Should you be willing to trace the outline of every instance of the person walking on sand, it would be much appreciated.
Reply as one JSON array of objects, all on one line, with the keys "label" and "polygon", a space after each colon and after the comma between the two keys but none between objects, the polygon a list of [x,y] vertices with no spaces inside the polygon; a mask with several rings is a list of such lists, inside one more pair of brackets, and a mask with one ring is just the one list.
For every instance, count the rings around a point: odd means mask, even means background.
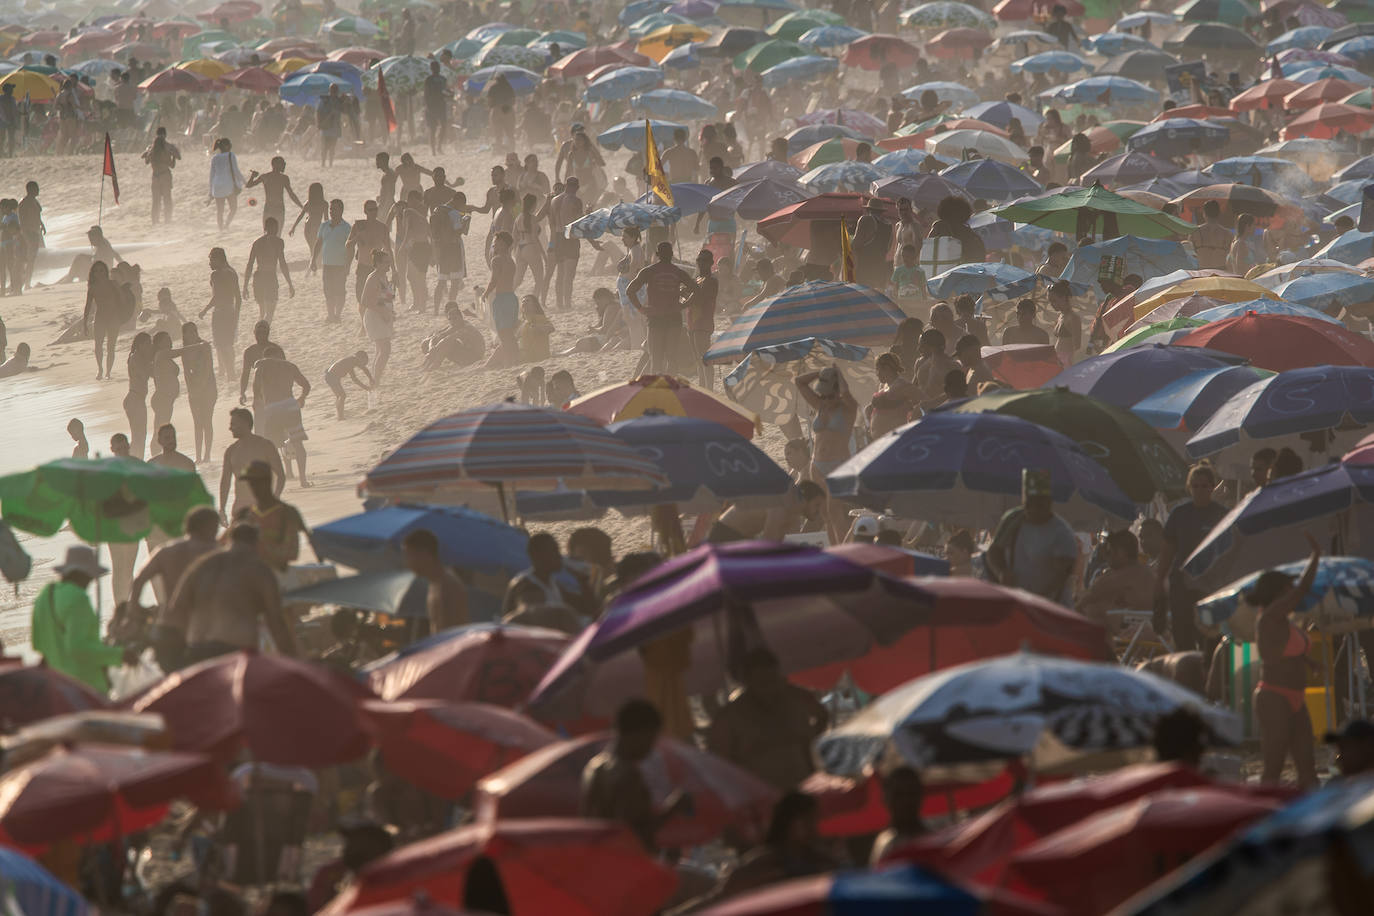
[{"label": "person walking on sand", "polygon": [[152,336],[140,331],[131,342],[127,363],[129,382],[128,392],[123,400],[123,408],[129,423],[131,450],[136,457],[142,458],[147,434],[148,414],[147,400],[150,380],[152,376],[154,355]]},{"label": "person walking on sand", "polygon": [[372,255],[373,250],[381,250],[391,255],[392,251],[391,238],[387,224],[378,219],[380,206],[378,201],[368,200],[363,205],[364,218],[353,223],[346,242],[346,265],[356,259],[354,278],[355,303],[361,305],[364,285],[373,268]]},{"label": "person walking on sand", "polygon": [[330,202],[328,219],[320,224],[314,242],[309,269],[312,273],[323,263],[322,284],[326,308],[326,322],[335,323],[340,322],[346,294],[346,283],[349,257],[348,250],[348,241],[351,237],[351,225],[343,219],[344,205],[342,200],[336,198]]},{"label": "person walking on sand", "polygon": [[20,222],[20,229],[24,244],[24,267],[22,271],[24,286],[31,286],[33,265],[37,254],[44,246],[44,237],[47,230],[42,218],[42,206],[38,199],[40,187],[36,181],[27,181],[25,195],[19,202],[17,212]]},{"label": "person walking on sand", "polygon": [[275,218],[269,216],[263,220],[264,232],[252,245],[243,277],[242,295],[245,300],[249,297],[251,283],[252,298],[257,301],[262,321],[271,323],[279,298],[277,275],[278,269],[286,281],[289,297],[294,299],[294,289],[285,255],[284,241],[279,234],[279,224]]},{"label": "person walking on sand", "polygon": [[264,223],[269,218],[276,218],[279,229],[285,224],[285,200],[288,196],[298,208],[304,206],[295,193],[286,170],[286,160],[279,155],[271,159],[269,173],[262,174],[252,169],[244,188],[250,188],[261,185],[264,193],[263,212]]},{"label": "person walking on sand", "polygon": [[[222,523],[227,525],[229,516],[236,516],[252,503],[252,491],[240,477],[254,461],[266,462],[276,484],[275,490],[279,495],[285,483],[285,474],[279,451],[271,441],[253,432],[253,414],[244,407],[231,409],[229,416],[229,429],[234,441],[223,454],[219,499],[219,509]],[[232,511],[226,512],[231,485],[235,491]]]},{"label": "person walking on sand", "polygon": [[330,86],[329,94],[320,98],[316,111],[316,121],[321,143],[320,150],[320,168],[333,167],[336,146],[341,135],[344,112],[344,101],[337,83]]},{"label": "person walking on sand", "polygon": [[[342,383],[346,380],[350,380],[367,392],[373,390],[375,382],[367,367],[369,354],[364,350],[358,350],[354,354],[341,358],[330,365],[325,374],[326,384],[335,395],[337,418],[340,420],[344,419],[344,408],[346,393]],[[359,372],[366,376],[366,382],[358,377]]]},{"label": "person walking on sand", "polygon": [[159,126],[156,131],[155,139],[142,155],[142,159],[151,168],[151,220],[154,227],[158,224],[160,216],[164,221],[171,221],[173,209],[173,170],[181,156],[179,149],[167,140],[167,130],[165,126]]},{"label": "person walking on sand", "polygon": [[108,266],[102,261],[95,261],[90,267],[82,326],[85,332],[93,338],[98,380],[112,378],[115,349],[120,328],[133,317],[134,305],[131,294],[112,280]]},{"label": "person walking on sand", "polygon": [[[682,315],[684,295],[696,291],[695,283],[687,273],[673,263],[673,247],[671,242],[660,242],[656,249],[657,261],[642,269],[625,291],[635,309],[646,315],[648,329],[647,344],[649,359],[649,371],[654,374],[665,374],[671,371],[673,359],[681,342],[683,331]],[[641,299],[640,290],[647,290],[647,302]]]},{"label": "person walking on sand", "polygon": [[[585,213],[585,206],[578,196],[579,182],[578,177],[568,177],[563,192],[550,200],[548,205],[550,229],[553,243],[555,299],[557,311],[566,311],[572,307],[572,289],[580,256],[580,239],[566,237],[566,228]],[[548,272],[546,267],[546,284],[548,277]]]},{"label": "person walking on sand", "polygon": [[376,349],[376,357],[374,361],[374,389],[380,386],[389,356],[394,329],[395,315],[394,305],[396,290],[390,275],[391,257],[387,252],[377,249],[372,252],[373,269],[364,286],[362,306],[362,320],[365,333]]},{"label": "person walking on sand", "polygon": [[265,462],[252,462],[241,476],[248,486],[253,498],[252,504],[238,513],[236,522],[247,521],[259,528],[260,534],[258,552],[263,561],[279,575],[286,573],[292,563],[299,558],[299,537],[304,534],[314,548],[313,538],[299,511],[279,498],[279,488],[275,487],[271,470]]},{"label": "person walking on sand", "polygon": [[231,141],[227,138],[221,138],[213,145],[216,152],[210,161],[209,178],[209,196],[215,201],[216,209],[217,227],[222,231],[228,228],[236,214],[237,206],[237,198],[245,183],[236,156],[232,151]]},{"label": "person walking on sand", "polygon": [[227,380],[231,380],[242,299],[237,275],[230,266],[224,248],[216,247],[209,254],[211,297],[207,305],[199,314],[200,319],[213,310],[211,323],[214,346]]},{"label": "person walking on sand", "polygon": [[150,401],[153,417],[152,422],[155,431],[170,423],[175,402],[180,393],[180,370],[176,362],[170,335],[163,330],[153,336],[152,378],[154,387]]},{"label": "person walking on sand", "polygon": [[[254,387],[255,401],[262,403],[262,433],[282,451],[285,467],[289,472],[291,457],[295,457],[299,470],[299,479],[302,487],[310,487],[306,475],[306,453],[304,442],[308,437],[304,429],[301,412],[312,386],[295,364],[287,360],[281,348],[275,344],[270,344],[265,348],[264,357],[255,364]],[[299,398],[294,394],[295,385],[302,389]]]},{"label": "person walking on sand", "polygon": [[103,695],[108,692],[110,686],[105,669],[132,660],[132,651],[103,643],[100,634],[100,622],[87,592],[90,585],[110,571],[99,564],[95,550],[89,546],[77,545],[68,548],[64,561],[53,568],[60,579],[45,586],[35,598],[31,619],[31,641],[33,648],[47,666],[79,681]]},{"label": "person walking on sand", "polygon": [[196,462],[206,462],[210,460],[213,441],[213,409],[217,399],[217,385],[214,369],[214,358],[212,346],[200,338],[196,324],[192,322],[185,322],[182,327],[182,347],[176,353],[182,360],[183,375],[185,379],[188,402],[192,418]]},{"label": "person walking on sand", "polygon": [[396,270],[397,296],[403,303],[406,299],[408,283],[413,312],[425,312],[427,302],[427,273],[433,251],[429,222],[424,208],[422,191],[410,191],[406,198],[404,208],[400,209],[397,220],[396,255]]},{"label": "person walking on sand", "polygon": [[305,221],[304,234],[308,247],[312,247],[318,235],[318,227],[328,215],[328,205],[322,184],[317,181],[309,185],[306,198],[288,234],[293,238],[303,219]]},{"label": "person walking on sand", "polygon": [[[249,404],[247,394],[253,368],[258,360],[264,357],[266,347],[270,345],[270,325],[265,321],[259,320],[254,326],[253,331],[254,341],[243,350],[239,383],[240,394],[237,402],[241,405]],[[260,409],[261,405],[254,400],[252,408],[255,413]]]}]

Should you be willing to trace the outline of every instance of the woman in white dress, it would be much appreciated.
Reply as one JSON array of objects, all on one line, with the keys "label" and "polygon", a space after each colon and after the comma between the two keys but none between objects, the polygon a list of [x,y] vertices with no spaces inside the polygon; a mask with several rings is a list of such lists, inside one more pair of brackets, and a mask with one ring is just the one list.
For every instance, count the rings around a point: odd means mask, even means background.
[{"label": "woman in white dress", "polygon": [[[236,155],[231,151],[231,141],[227,138],[221,138],[213,145],[217,153],[211,158],[209,174],[209,194],[215,201],[218,227],[222,230],[227,228],[232,221],[237,209],[237,196],[244,186],[245,181],[239,167]],[[226,201],[228,209],[227,217],[225,213]]]}]

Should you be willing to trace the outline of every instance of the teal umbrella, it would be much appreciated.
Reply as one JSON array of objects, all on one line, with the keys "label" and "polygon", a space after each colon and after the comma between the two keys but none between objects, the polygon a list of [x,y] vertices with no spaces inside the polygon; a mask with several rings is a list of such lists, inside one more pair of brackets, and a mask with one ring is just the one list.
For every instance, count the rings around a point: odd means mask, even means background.
[{"label": "teal umbrella", "polygon": [[1152,239],[1187,235],[1195,231],[1196,226],[1148,206],[1109,191],[1097,184],[1087,188],[1069,188],[1049,194],[1021,200],[995,211],[996,215],[1008,220],[1070,234],[1077,238],[1096,235],[1106,239],[1129,235]]},{"label": "teal umbrella", "polygon": [[773,39],[758,44],[738,55],[733,62],[736,70],[751,70],[759,74],[785,61],[794,58],[808,56],[812,53],[797,42]]}]

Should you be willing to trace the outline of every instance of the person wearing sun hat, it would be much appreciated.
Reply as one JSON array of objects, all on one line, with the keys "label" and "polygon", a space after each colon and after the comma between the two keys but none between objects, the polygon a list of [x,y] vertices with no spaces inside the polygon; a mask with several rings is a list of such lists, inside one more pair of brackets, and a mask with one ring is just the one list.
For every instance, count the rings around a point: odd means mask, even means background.
[{"label": "person wearing sun hat", "polygon": [[68,547],[64,561],[53,568],[59,579],[46,585],[35,599],[31,620],[31,643],[46,665],[83,683],[102,694],[108,693],[109,683],[105,669],[131,660],[132,651],[103,643],[100,634],[100,623],[87,592],[89,585],[110,571],[99,563],[94,549],[84,545]]},{"label": "person wearing sun hat", "polygon": [[1050,470],[1025,468],[1022,472],[1022,505],[1006,513],[998,524],[993,540],[985,555],[989,567],[1001,584],[1023,589],[1071,607],[1073,570],[1078,554],[1078,543],[1071,527],[1053,511],[1052,476]]}]

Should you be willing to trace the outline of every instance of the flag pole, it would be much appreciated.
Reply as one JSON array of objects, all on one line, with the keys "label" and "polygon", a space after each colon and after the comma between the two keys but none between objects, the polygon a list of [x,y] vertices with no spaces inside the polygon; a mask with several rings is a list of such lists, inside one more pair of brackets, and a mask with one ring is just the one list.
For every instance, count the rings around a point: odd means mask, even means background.
[{"label": "flag pole", "polygon": [[99,226],[103,226],[103,198],[105,182],[105,176],[102,168],[101,182],[100,199],[97,224]]}]

